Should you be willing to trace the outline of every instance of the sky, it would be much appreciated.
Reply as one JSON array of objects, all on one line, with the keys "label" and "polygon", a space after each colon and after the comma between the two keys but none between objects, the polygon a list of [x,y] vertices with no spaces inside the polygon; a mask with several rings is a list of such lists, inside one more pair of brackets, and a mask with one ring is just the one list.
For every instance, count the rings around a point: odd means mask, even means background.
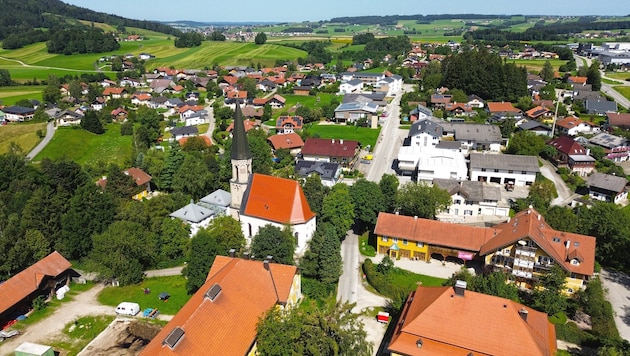
[{"label": "sky", "polygon": [[575,0],[569,1],[531,0],[483,0],[479,1],[461,0],[334,0],[296,1],[237,0],[237,2],[216,0],[185,0],[181,2],[162,0],[108,0],[104,1],[86,0],[61,0],[67,3],[99,11],[134,19],[160,21],[168,21],[185,20],[203,22],[295,22],[328,20],[334,17],[374,15],[459,14],[467,13],[511,15],[515,14],[530,15],[600,15],[623,16],[630,15],[630,0]]}]

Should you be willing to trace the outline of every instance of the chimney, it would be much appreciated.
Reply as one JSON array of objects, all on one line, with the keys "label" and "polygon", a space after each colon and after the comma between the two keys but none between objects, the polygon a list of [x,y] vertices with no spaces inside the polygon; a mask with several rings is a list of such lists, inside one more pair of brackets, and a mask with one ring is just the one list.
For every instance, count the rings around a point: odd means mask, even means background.
[{"label": "chimney", "polygon": [[267,270],[269,271],[270,267],[269,269],[269,260],[265,259],[263,262],[263,267]]},{"label": "chimney", "polygon": [[417,220],[418,218],[417,214],[415,217],[414,215],[414,220]]},{"label": "chimney", "polygon": [[570,245],[571,245],[571,241],[569,240],[567,240],[565,244],[566,249],[569,249]]},{"label": "chimney", "polygon": [[250,253],[248,252],[244,252],[243,255],[243,259],[248,260],[250,259]]},{"label": "chimney", "polygon": [[269,260],[267,261],[272,262],[273,260],[273,256],[269,255],[267,255],[266,260]]},{"label": "chimney", "polygon": [[343,145],[344,144],[344,140],[342,139],[339,140],[340,145]]},{"label": "chimney", "polygon": [[333,139],[331,141],[333,145],[335,143],[335,139]]},{"label": "chimney", "polygon": [[511,217],[508,217],[507,222],[508,224],[511,220]]},{"label": "chimney", "polygon": [[464,293],[467,288],[467,282],[462,280],[457,280],[455,284],[454,289],[456,295],[462,297],[464,297]]},{"label": "chimney", "polygon": [[525,308],[521,308],[519,311],[519,314],[524,321],[527,321],[528,313],[528,312]]},{"label": "chimney", "polygon": [[236,249],[233,248],[228,251],[229,255],[229,257],[230,257],[234,258],[236,253]]},{"label": "chimney", "polygon": [[541,220],[541,216],[539,213],[538,218],[539,222]]}]

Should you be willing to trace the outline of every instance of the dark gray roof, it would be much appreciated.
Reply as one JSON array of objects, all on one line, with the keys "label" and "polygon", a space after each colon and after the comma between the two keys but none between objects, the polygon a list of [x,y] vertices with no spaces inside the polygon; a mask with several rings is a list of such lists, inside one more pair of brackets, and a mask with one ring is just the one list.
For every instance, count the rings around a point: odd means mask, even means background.
[{"label": "dark gray roof", "polygon": [[23,115],[27,114],[34,113],[35,109],[29,107],[15,106],[8,106],[10,107],[5,107],[2,109],[5,113],[19,115]]},{"label": "dark gray roof", "polygon": [[232,132],[233,136],[231,151],[231,159],[236,160],[244,160],[251,159],[252,155],[248,143],[245,129],[244,127],[242,111],[241,110],[240,105],[237,101],[236,108],[234,114],[234,127]]},{"label": "dark gray roof", "polygon": [[458,123],[451,123],[445,122],[440,124],[445,132],[454,134],[456,140],[463,141],[475,141],[479,143],[501,143],[502,138],[499,126],[495,125],[478,124]]},{"label": "dark gray roof", "polygon": [[493,154],[471,153],[470,156],[470,163],[471,169],[478,168],[509,170],[539,172],[538,157],[534,156],[499,154]]},{"label": "dark gray roof", "polygon": [[441,137],[443,134],[443,130],[442,126],[430,120],[420,120],[413,123],[409,131],[409,137],[413,137],[423,133],[431,134],[430,135],[436,137]]},{"label": "dark gray roof", "polygon": [[355,86],[362,84],[363,84],[363,81],[359,79],[353,79],[346,82],[346,83],[350,85]]},{"label": "dark gray roof", "polygon": [[487,200],[497,201],[501,199],[500,188],[496,186],[492,186],[478,181],[461,181],[446,179],[434,179],[433,184],[438,186],[438,187],[447,191],[452,195],[458,193],[466,198],[467,200],[475,202],[481,202]]},{"label": "dark gray roof", "polygon": [[628,183],[627,178],[610,175],[600,173],[596,172],[591,175],[588,180],[588,186],[615,192],[620,192],[624,190],[627,183]]},{"label": "dark gray roof", "polygon": [[318,174],[322,179],[334,179],[340,167],[338,163],[315,161],[300,160],[296,163],[295,172],[301,177],[306,177],[314,173]]},{"label": "dark gray roof", "polygon": [[170,130],[171,134],[173,137],[183,135],[190,135],[197,134],[199,129],[195,126],[180,126],[182,127],[177,127],[173,128]]},{"label": "dark gray roof", "polygon": [[585,108],[588,113],[604,114],[607,112],[617,112],[617,103],[614,101],[585,100]]},{"label": "dark gray roof", "polygon": [[453,141],[441,140],[436,146],[436,148],[443,149],[457,150],[461,149],[461,145],[462,145],[460,141]]},{"label": "dark gray roof", "polygon": [[551,131],[551,128],[546,125],[543,124],[534,120],[529,120],[519,125],[519,129],[526,131],[532,130],[535,129],[540,129],[544,130]]}]

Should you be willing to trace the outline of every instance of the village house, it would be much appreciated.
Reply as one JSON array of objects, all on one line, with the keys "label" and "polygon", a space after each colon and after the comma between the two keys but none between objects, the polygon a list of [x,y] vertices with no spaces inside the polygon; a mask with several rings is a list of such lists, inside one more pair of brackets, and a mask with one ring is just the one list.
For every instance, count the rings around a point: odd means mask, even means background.
[{"label": "village house", "polygon": [[[557,350],[555,328],[548,319],[548,315],[508,299],[467,290],[466,282],[457,280],[454,286],[434,287],[418,286],[408,297],[401,312],[400,321],[395,327],[387,348],[393,356],[430,355],[519,355],[526,349],[528,355],[545,356],[555,355]],[[474,327],[469,324],[472,320],[476,321]]]},{"label": "village house", "polygon": [[179,219],[190,226],[190,237],[195,236],[200,229],[208,227],[213,219],[217,215],[217,211],[199,204],[197,204],[191,199],[190,203],[168,215],[171,217]]},{"label": "village house", "polygon": [[300,116],[279,116],[277,120],[276,119],[276,124],[275,128],[277,134],[286,134],[293,133],[297,130],[301,130],[303,127],[304,119]]},{"label": "village house", "polygon": [[63,126],[67,126],[80,125],[83,115],[73,111],[67,109],[58,113],[55,117],[55,122],[57,127]]},{"label": "village house", "polygon": [[626,178],[596,172],[589,177],[587,184],[589,187],[589,196],[593,199],[618,204],[626,200],[628,193],[626,187],[628,182]]},{"label": "village house", "polygon": [[605,128],[620,128],[625,130],[630,129],[630,113],[607,112],[606,117]]},{"label": "village house", "polygon": [[357,102],[345,102],[336,107],[334,111],[334,121],[338,123],[356,123],[358,120],[365,119],[368,125],[376,129],[377,121],[377,112],[379,107],[377,103],[371,102],[355,101]]},{"label": "village house", "polygon": [[133,167],[123,171],[126,175],[130,176],[139,188],[138,192],[132,196],[132,199],[141,201],[142,200],[150,197],[152,191],[150,181],[151,183],[152,177],[148,174],[139,168]]},{"label": "village house", "polygon": [[537,156],[510,155],[506,154],[497,155],[495,154],[471,153],[469,158],[470,160],[470,181],[477,181],[503,184],[512,183],[517,186],[531,185],[535,181],[536,175],[539,171],[538,160]]},{"label": "village house", "polygon": [[512,103],[508,102],[486,102],[488,115],[491,116],[490,121],[497,122],[501,122],[508,119],[520,120],[523,116],[522,111],[519,109],[514,107]]},{"label": "village house", "polygon": [[280,149],[286,149],[290,151],[291,155],[296,156],[301,152],[301,148],[305,145],[302,139],[297,133],[289,133],[285,134],[279,134],[273,135],[267,138],[272,147],[274,151]]},{"label": "village house", "polygon": [[623,162],[627,161],[630,154],[630,146],[628,146],[628,140],[623,137],[613,135],[606,132],[602,132],[593,137],[588,140],[588,143],[594,145],[602,147],[605,149],[606,154],[605,158],[610,160],[614,162]]},{"label": "village house", "polygon": [[249,257],[239,258],[235,256],[235,250],[230,250],[230,256],[216,256],[205,282],[182,308],[139,354],[143,356],[180,355],[206,355],[212,350],[220,350],[221,355],[256,355],[256,328],[260,318],[271,308],[292,308],[302,299],[301,288],[301,278],[296,267],[274,263],[270,260],[259,261],[249,260]]},{"label": "village house", "polygon": [[462,262],[473,260],[480,260],[487,268],[504,271],[513,275],[516,279],[515,283],[525,288],[531,289],[536,279],[547,272],[552,265],[557,264],[568,273],[566,280],[566,292],[570,294],[584,288],[594,273],[596,241],[595,237],[554,230],[546,223],[543,216],[531,207],[518,213],[507,221],[490,228],[464,225],[387,213],[380,213],[374,231],[377,236],[377,253],[388,255],[392,258],[406,258],[427,261],[431,258],[445,259],[450,258]]},{"label": "village house", "polygon": [[341,164],[344,167],[350,167],[354,165],[359,149],[359,144],[357,141],[338,139],[308,138],[302,150],[303,160],[316,161],[333,162]]},{"label": "village house", "polygon": [[467,173],[466,160],[463,153],[459,150],[435,148],[426,150],[419,151],[416,147],[410,146],[404,146],[399,150],[398,159],[398,170],[401,175],[409,175],[418,182],[430,183],[435,179],[452,179],[463,180],[467,179]]},{"label": "village house", "polygon": [[548,142],[547,144],[557,149],[557,156],[552,158],[552,162],[557,168],[565,167],[569,168],[571,172],[583,177],[588,176],[595,168],[595,164],[596,160],[590,156],[590,150],[584,148],[572,138],[568,136],[561,136]]},{"label": "village house", "polygon": [[439,213],[437,217],[439,221],[460,222],[465,222],[468,218],[475,219],[480,216],[508,217],[510,208],[509,205],[501,203],[501,187],[477,181],[460,181],[448,179],[433,179],[433,185],[449,192],[452,198],[452,204],[444,211]]},{"label": "village house", "polygon": [[329,162],[298,160],[296,164],[295,171],[297,176],[303,179],[314,174],[319,176],[323,185],[329,187],[333,187],[339,180],[341,176],[341,166],[337,163]]},{"label": "village house", "polygon": [[517,125],[516,131],[526,131],[542,136],[551,136],[552,134],[553,128],[535,120],[531,120],[521,119]]},{"label": "village house", "polygon": [[616,101],[598,100],[584,100],[584,106],[586,110],[587,114],[603,116],[607,114],[613,112],[617,112],[617,105]]},{"label": "village house", "polygon": [[570,136],[576,136],[580,134],[592,134],[599,133],[600,129],[594,124],[580,119],[574,116],[568,116],[556,122],[556,128],[559,133]]},{"label": "village house", "polygon": [[21,122],[30,121],[34,116],[35,110],[34,108],[18,106],[10,106],[2,108],[2,110],[4,113],[4,120],[11,122]]},{"label": "village house", "polygon": [[170,131],[172,138],[173,139],[177,141],[185,137],[197,136],[198,134],[198,128],[195,126],[180,126],[178,127],[173,127]]}]

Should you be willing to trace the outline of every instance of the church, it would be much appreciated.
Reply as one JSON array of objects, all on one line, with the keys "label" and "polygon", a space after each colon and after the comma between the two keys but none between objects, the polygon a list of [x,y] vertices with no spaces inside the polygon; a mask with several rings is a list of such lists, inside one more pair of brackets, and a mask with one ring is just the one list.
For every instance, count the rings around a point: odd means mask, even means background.
[{"label": "church", "polygon": [[302,254],[305,250],[316,229],[316,215],[312,212],[300,185],[298,181],[259,174],[252,173],[252,156],[247,140],[241,108],[237,103],[234,115],[234,121],[233,138],[231,150],[232,178],[230,182],[231,198],[230,211],[233,218],[240,222],[243,233],[249,245],[261,227],[269,224],[281,228],[290,227],[296,243],[296,253]]}]

